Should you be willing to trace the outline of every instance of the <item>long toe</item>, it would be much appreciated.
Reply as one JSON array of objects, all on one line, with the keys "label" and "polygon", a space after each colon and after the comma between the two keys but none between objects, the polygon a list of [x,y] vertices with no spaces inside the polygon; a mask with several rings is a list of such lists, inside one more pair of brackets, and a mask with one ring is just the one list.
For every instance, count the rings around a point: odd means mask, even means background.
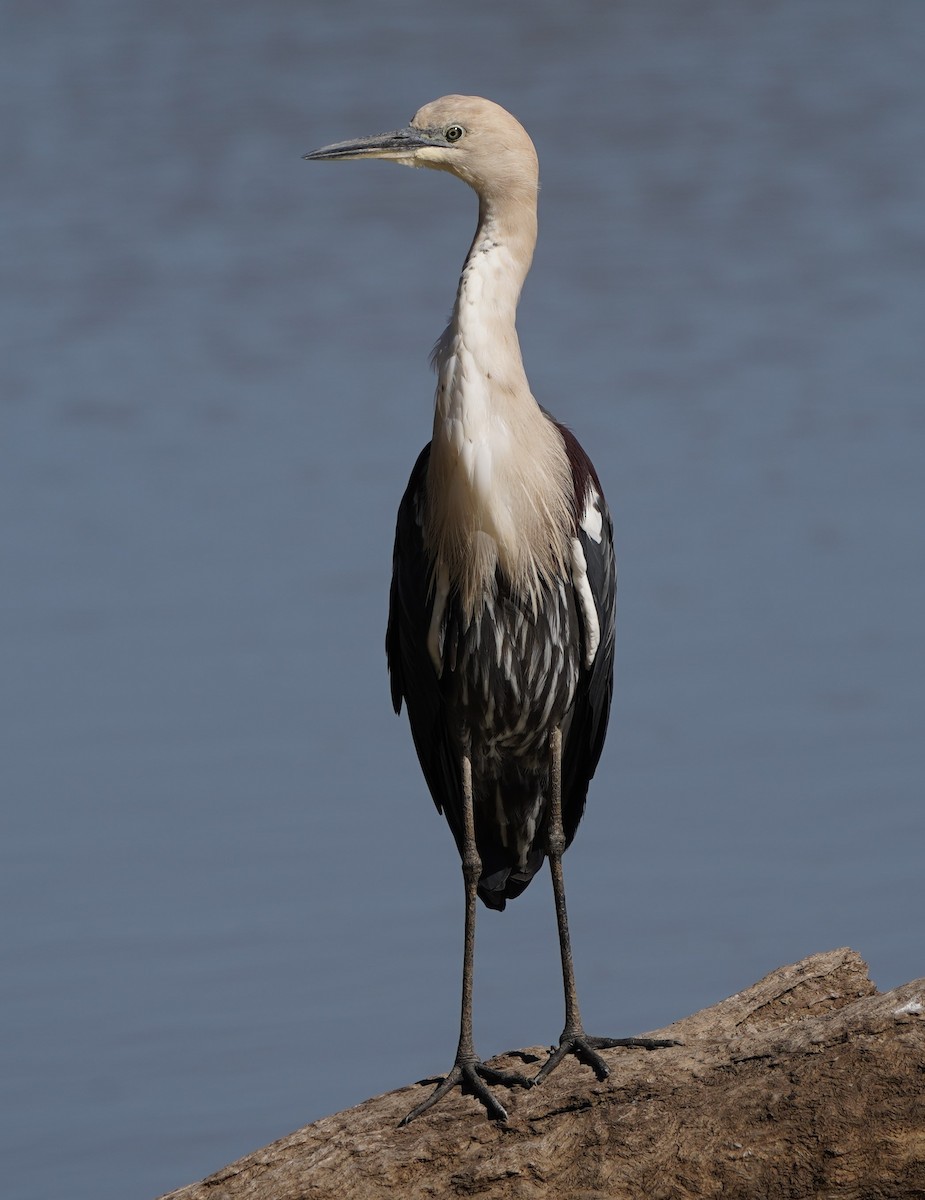
[{"label": "long toe", "polygon": [[595,1048],[607,1048],[624,1047],[653,1050],[682,1045],[683,1043],[676,1039],[658,1039],[639,1037],[613,1038],[603,1037],[594,1037],[585,1035],[584,1040],[591,1046]]},{"label": "long toe", "polygon": [[450,1072],[426,1099],[402,1119],[399,1126],[405,1126],[433,1106],[458,1085],[464,1093],[474,1095],[484,1106],[491,1120],[507,1121],[507,1111],[483,1080],[510,1088],[516,1086],[529,1088],[533,1081],[517,1073],[497,1070],[478,1060],[455,1063]]},{"label": "long toe", "polygon": [[624,1047],[652,1050],[678,1045],[678,1041],[670,1039],[656,1039],[632,1037],[619,1038],[594,1037],[586,1035],[582,1030],[574,1033],[563,1033],[558,1046],[552,1050],[546,1061],[534,1079],[534,1085],[540,1085],[551,1072],[569,1055],[574,1055],[579,1061],[593,1069],[598,1079],[602,1081],[608,1077],[610,1069],[601,1055],[597,1051],[601,1049]]}]

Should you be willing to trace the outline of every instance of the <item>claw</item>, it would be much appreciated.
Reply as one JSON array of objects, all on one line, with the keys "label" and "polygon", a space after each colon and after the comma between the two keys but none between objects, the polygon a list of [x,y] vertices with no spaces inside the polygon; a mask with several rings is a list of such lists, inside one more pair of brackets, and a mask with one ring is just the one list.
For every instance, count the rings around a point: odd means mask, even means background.
[{"label": "claw", "polygon": [[599,1081],[606,1079],[611,1071],[597,1049],[625,1047],[653,1050],[682,1044],[674,1039],[657,1039],[633,1037],[621,1038],[593,1037],[580,1032],[572,1034],[563,1033],[559,1044],[550,1054],[543,1066],[533,1080],[534,1085],[540,1085],[568,1054],[573,1054],[581,1062],[594,1070]]},{"label": "claw", "polygon": [[508,1087],[531,1087],[533,1081],[518,1073],[499,1070],[477,1060],[473,1061],[456,1062],[450,1072],[424,1101],[418,1105],[401,1120],[398,1127],[403,1127],[429,1109],[455,1087],[460,1085],[462,1092],[473,1095],[484,1105],[491,1120],[507,1121],[507,1111],[482,1080]]}]

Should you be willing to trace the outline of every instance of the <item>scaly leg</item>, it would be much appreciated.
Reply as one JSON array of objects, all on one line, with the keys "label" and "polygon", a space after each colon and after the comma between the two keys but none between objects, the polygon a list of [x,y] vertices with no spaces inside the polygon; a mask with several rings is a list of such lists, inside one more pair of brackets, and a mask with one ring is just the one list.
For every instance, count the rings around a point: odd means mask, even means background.
[{"label": "scaly leg", "polygon": [[582,1062],[592,1067],[600,1081],[608,1076],[610,1070],[597,1049],[617,1047],[635,1047],[649,1050],[677,1045],[676,1041],[659,1039],[590,1037],[584,1031],[577,996],[568,925],[562,865],[565,842],[562,820],[561,777],[562,737],[560,728],[556,728],[550,736],[550,806],[547,851],[552,879],[558,929],[565,998],[565,1025],[557,1048],[553,1050],[533,1081],[539,1085],[568,1054],[573,1054]]},{"label": "scaly leg", "polygon": [[462,758],[463,813],[464,819],[464,848],[462,864],[466,899],[461,1012],[459,1041],[453,1068],[427,1099],[412,1110],[399,1124],[405,1125],[430,1108],[457,1085],[478,1098],[486,1108],[491,1119],[507,1120],[507,1112],[483,1081],[504,1085],[530,1087],[532,1082],[522,1075],[495,1070],[482,1062],[474,1051],[472,1022],[473,976],[477,889],[481,871],[481,863],[475,841],[471,759],[467,751]]}]

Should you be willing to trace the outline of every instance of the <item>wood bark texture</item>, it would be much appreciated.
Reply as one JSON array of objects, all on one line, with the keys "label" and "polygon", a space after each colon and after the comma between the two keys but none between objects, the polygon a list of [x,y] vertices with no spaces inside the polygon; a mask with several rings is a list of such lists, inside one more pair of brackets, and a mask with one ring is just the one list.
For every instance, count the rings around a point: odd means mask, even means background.
[{"label": "wood bark texture", "polygon": [[[566,1061],[539,1089],[498,1091],[510,1114],[507,1124],[491,1123],[473,1098],[454,1093],[407,1128],[397,1124],[434,1081],[417,1083],[316,1122],[171,1195],[166,1200],[348,1200],[480,1197],[490,1200],[678,1200],[710,1198],[900,1200],[925,1197],[925,978],[881,995],[870,981],[865,964],[853,950],[841,948],[776,970],[748,989],[653,1034],[681,1039],[683,1045],[651,1052],[627,1049],[604,1051],[612,1072],[603,1084],[575,1060]],[[536,1049],[500,1055],[493,1064],[533,1074],[547,1051]]]}]

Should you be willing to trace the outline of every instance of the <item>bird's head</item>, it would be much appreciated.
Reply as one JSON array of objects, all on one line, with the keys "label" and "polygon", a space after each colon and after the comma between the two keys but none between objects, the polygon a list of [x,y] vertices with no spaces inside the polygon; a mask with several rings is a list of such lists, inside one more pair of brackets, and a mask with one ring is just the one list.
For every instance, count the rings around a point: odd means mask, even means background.
[{"label": "bird's head", "polygon": [[538,176],[537,156],[532,141],[518,121],[502,107],[481,97],[450,95],[427,104],[417,112],[408,126],[391,132],[329,145],[304,156],[308,160],[341,160],[365,158],[379,158],[410,166],[438,169],[453,173],[470,185],[483,197],[523,190],[535,195]]}]

